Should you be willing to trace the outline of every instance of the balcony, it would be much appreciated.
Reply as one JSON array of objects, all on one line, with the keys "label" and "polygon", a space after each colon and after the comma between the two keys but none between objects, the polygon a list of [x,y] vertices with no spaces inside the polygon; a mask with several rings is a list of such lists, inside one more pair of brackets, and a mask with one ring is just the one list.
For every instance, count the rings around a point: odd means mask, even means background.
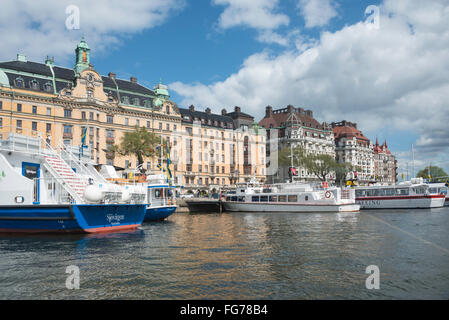
[{"label": "balcony", "polygon": [[64,132],[63,135],[63,139],[71,139],[73,138],[73,134],[70,132]]},{"label": "balcony", "polygon": [[115,142],[115,138],[113,137],[106,137],[106,143],[109,144],[114,144]]}]

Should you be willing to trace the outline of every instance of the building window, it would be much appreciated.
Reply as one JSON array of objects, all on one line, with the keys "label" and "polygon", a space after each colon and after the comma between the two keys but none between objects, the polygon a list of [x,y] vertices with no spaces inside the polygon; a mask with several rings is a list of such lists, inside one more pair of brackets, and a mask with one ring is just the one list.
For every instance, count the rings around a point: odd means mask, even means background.
[{"label": "building window", "polygon": [[37,114],[37,106],[32,106],[32,112],[33,114]]},{"label": "building window", "polygon": [[39,88],[39,84],[37,80],[33,79],[34,80],[30,81],[30,88],[34,90],[38,90]]},{"label": "building window", "polygon": [[125,125],[129,125],[129,118],[125,118]]},{"label": "building window", "polygon": [[136,119],[136,126],[139,127],[140,125],[140,120]]},{"label": "building window", "polygon": [[43,89],[47,92],[51,92],[53,89],[53,85],[50,83],[48,82],[44,84]]},{"label": "building window", "polygon": [[2,128],[2,118],[0,118],[0,128]]},{"label": "building window", "polygon": [[2,110],[2,107],[3,101],[0,101],[0,110]]},{"label": "building window", "polygon": [[139,98],[134,98],[133,100],[133,104],[137,106],[141,105],[140,104],[140,102]]},{"label": "building window", "polygon": [[113,123],[113,116],[111,115],[107,115],[107,123]]},{"label": "building window", "polygon": [[159,123],[159,129],[162,130],[162,123]]},{"label": "building window", "polygon": [[32,131],[37,131],[37,122],[32,122]]},{"label": "building window", "polygon": [[65,109],[64,112],[64,117],[67,118],[71,118],[72,114],[72,111],[69,109]]},{"label": "building window", "polygon": [[47,123],[46,126],[46,131],[47,133],[51,132],[51,124]]},{"label": "building window", "polygon": [[17,104],[17,112],[22,112],[22,104]]},{"label": "building window", "polygon": [[[175,131],[176,133],[177,129],[177,125],[174,125],[173,131]],[[0,108],[1,110],[1,105]]]},{"label": "building window", "polygon": [[20,78],[16,78],[15,81],[15,86],[19,88],[23,88],[24,86],[24,82],[23,78],[19,77]]},{"label": "building window", "polygon": [[92,112],[89,113],[89,118],[90,120],[94,120],[94,113]]},{"label": "building window", "polygon": [[68,125],[64,125],[64,133],[67,134],[71,134],[72,132],[72,126]]},{"label": "building window", "polygon": [[51,116],[51,108],[47,108],[47,116]]},{"label": "building window", "polygon": [[87,90],[87,97],[89,98],[93,98],[93,91],[91,90]]},{"label": "building window", "polygon": [[150,128],[150,121],[147,121],[147,128]]},{"label": "building window", "polygon": [[169,131],[170,131],[170,125],[168,124],[166,124],[166,130]]},{"label": "building window", "polygon": [[22,120],[16,120],[16,124],[17,128],[22,128]]},{"label": "building window", "polygon": [[81,113],[81,117],[84,121],[86,118],[86,112],[82,111]]}]

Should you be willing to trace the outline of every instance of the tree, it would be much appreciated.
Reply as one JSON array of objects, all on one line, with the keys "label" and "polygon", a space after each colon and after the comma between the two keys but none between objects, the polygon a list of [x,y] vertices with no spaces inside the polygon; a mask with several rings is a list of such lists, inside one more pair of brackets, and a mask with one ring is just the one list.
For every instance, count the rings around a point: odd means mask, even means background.
[{"label": "tree", "polygon": [[437,166],[427,166],[426,168],[418,172],[417,177],[418,178],[420,178],[429,179],[437,181],[442,180],[446,181],[448,176],[448,174],[441,168]]},{"label": "tree", "polygon": [[119,145],[115,145],[109,148],[109,152],[116,152],[123,156],[135,155],[137,159],[139,168],[142,173],[146,171],[143,167],[144,159],[154,157],[158,155],[157,147],[160,143],[160,137],[153,133],[148,131],[143,127],[136,127],[135,132],[126,132],[122,137]]},{"label": "tree", "polygon": [[295,147],[291,150],[289,146],[280,150],[278,157],[279,166],[291,166],[292,162],[291,158],[291,154],[293,154],[293,164],[303,168],[312,173],[321,181],[326,181],[330,173],[334,172],[336,176],[336,183],[345,183],[347,173],[355,169],[350,163],[338,163],[332,156],[325,154],[309,154],[305,152],[304,148],[300,147]]}]

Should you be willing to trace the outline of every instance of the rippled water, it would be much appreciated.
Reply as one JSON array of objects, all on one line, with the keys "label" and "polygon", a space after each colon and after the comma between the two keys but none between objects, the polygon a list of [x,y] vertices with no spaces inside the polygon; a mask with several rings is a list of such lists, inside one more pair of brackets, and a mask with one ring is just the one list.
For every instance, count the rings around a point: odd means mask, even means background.
[{"label": "rippled water", "polygon": [[[247,214],[243,213],[221,214],[174,214],[167,222],[148,224],[133,232],[90,236],[16,236],[0,235],[0,299],[284,299],[449,299],[449,207],[430,210],[371,211],[347,214]],[[366,267],[375,264],[380,268],[380,290],[366,290]],[[78,265],[81,278],[79,290],[66,290],[66,266]]]}]

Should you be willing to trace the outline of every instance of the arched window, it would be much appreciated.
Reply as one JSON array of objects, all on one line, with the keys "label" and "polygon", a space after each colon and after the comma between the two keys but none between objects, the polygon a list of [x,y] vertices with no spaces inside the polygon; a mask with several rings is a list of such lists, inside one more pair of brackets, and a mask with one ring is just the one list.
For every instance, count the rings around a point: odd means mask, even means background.
[{"label": "arched window", "polygon": [[34,90],[38,90],[39,88],[39,82],[35,79],[34,79],[30,81],[30,88]]},{"label": "arched window", "polygon": [[19,88],[24,88],[24,81],[22,77],[19,77],[15,79],[15,86]]},{"label": "arched window", "polygon": [[49,92],[51,92],[53,90],[53,86],[52,83],[48,82],[46,82],[43,87],[44,91]]}]

